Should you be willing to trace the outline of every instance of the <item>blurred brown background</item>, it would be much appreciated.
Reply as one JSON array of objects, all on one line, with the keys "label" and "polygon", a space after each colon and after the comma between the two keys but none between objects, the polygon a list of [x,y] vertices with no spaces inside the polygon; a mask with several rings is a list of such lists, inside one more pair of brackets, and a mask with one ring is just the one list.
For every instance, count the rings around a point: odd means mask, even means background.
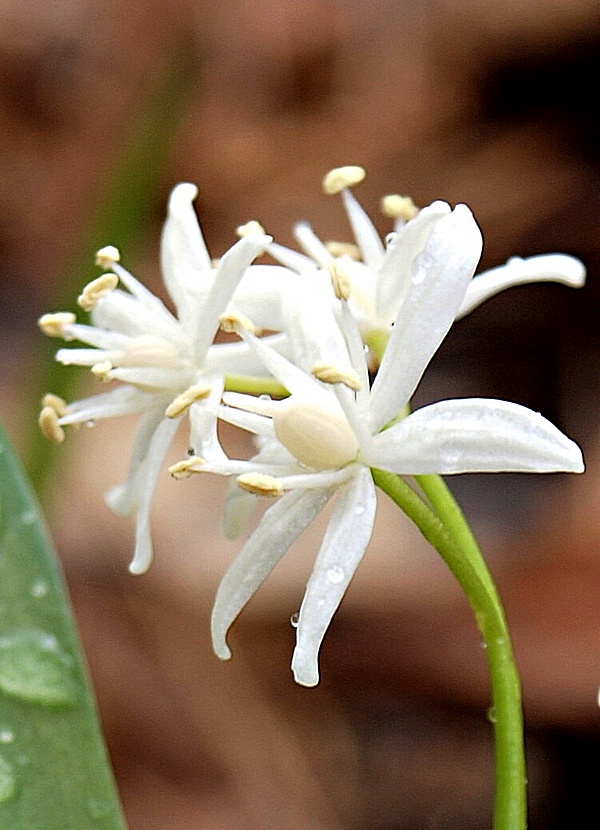
[{"label": "blurred brown background", "polygon": [[[482,476],[451,482],[485,544],[507,608],[522,674],[529,735],[532,829],[570,828],[598,809],[595,794],[599,766],[600,602],[598,423],[599,123],[596,77],[600,60],[600,8],[596,0],[435,0],[186,2],[98,0],[0,0],[0,194],[2,414],[24,454],[36,413],[31,402],[43,394],[37,316],[63,306],[78,285],[94,276],[91,241],[117,179],[123,194],[152,181],[149,206],[133,219],[138,234],[123,252],[125,265],[159,292],[158,239],[168,191],[184,178],[200,184],[198,208],[207,242],[216,257],[232,242],[236,225],[257,217],[280,242],[291,243],[291,224],[306,217],[324,238],[348,238],[342,206],[320,192],[320,178],[333,165],[361,163],[369,175],[356,194],[375,218],[380,194],[409,192],[421,206],[438,198],[470,204],[485,234],[484,268],[518,255],[563,251],[580,256],[589,268],[589,284],[582,292],[554,285],[517,288],[491,301],[455,327],[425,377],[418,403],[446,395],[506,397],[540,410],[582,444],[589,464],[586,477]],[[222,666],[210,651],[207,619],[218,578],[239,546],[224,542],[215,520],[223,491],[222,482],[161,483],[154,514],[157,563],[146,578],[126,575],[132,529],[105,509],[101,493],[126,474],[122,448],[133,425],[110,423],[76,433],[50,459],[56,464],[44,496],[75,601],[131,830],[266,828],[406,830],[490,827],[492,763],[485,661],[467,607],[435,555],[383,500],[375,538],[321,650],[323,683],[315,691],[294,687],[289,667],[294,635],[287,618],[297,609],[319,538],[316,528],[276,571],[233,629],[234,660]],[[145,148],[140,169],[121,166],[132,140]],[[153,107],[162,131],[142,131],[146,107]],[[127,217],[103,243],[121,244]],[[172,461],[186,451],[183,434]]]}]

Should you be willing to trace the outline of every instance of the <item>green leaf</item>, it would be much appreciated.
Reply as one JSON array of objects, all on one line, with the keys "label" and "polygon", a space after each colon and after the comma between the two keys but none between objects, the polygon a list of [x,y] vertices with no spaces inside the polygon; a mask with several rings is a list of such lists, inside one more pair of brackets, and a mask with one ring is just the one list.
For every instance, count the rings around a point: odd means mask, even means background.
[{"label": "green leaf", "polygon": [[0,830],[124,830],[124,824],[70,607],[60,570],[39,510],[19,464],[0,426]]}]

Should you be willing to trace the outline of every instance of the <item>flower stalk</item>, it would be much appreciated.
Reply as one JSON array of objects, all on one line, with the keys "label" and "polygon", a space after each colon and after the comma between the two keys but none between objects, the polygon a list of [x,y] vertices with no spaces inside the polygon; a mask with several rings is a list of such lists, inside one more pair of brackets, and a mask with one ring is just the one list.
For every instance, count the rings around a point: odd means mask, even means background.
[{"label": "flower stalk", "polygon": [[492,703],[490,710],[495,739],[495,780],[496,784],[494,830],[525,830],[527,823],[526,774],[520,682],[504,611],[492,578],[474,536],[460,509],[442,478],[430,475],[417,477],[418,484],[429,500],[429,505],[398,475],[374,468],[372,473],[375,484],[389,496],[409,517],[417,526],[426,540],[436,548],[459,583],[472,609],[483,640],[490,672]]}]

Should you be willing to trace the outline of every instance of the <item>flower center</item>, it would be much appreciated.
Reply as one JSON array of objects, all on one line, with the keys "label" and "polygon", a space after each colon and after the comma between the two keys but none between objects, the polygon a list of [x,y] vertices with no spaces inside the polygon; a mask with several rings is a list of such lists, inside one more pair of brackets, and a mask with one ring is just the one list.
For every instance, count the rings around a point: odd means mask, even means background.
[{"label": "flower center", "polygon": [[356,436],[345,418],[341,415],[324,408],[308,404],[293,404],[280,408],[273,416],[273,425],[278,439],[296,458],[301,464],[316,470],[338,469],[355,460],[360,449]]}]

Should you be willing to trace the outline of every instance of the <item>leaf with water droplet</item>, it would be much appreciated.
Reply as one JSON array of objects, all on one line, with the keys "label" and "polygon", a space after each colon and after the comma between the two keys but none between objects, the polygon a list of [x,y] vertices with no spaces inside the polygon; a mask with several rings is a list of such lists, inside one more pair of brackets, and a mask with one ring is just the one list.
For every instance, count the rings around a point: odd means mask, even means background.
[{"label": "leaf with water droplet", "polygon": [[[0,501],[3,507],[0,528],[0,709],[2,716],[0,727],[0,827],[13,830],[81,830],[93,827],[97,830],[124,830],[124,824],[104,746],[62,577],[35,500],[0,428]],[[98,805],[91,813],[89,804]]]}]

